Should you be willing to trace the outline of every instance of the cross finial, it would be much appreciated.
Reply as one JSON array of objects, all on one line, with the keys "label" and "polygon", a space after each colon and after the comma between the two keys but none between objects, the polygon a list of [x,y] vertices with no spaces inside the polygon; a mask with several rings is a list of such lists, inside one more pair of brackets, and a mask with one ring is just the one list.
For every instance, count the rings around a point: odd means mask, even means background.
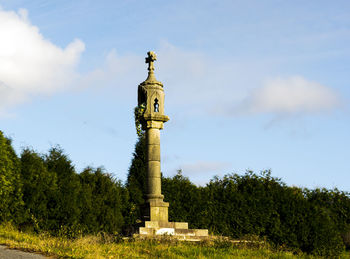
[{"label": "cross finial", "polygon": [[148,71],[151,73],[153,73],[154,69],[154,62],[157,58],[155,53],[152,51],[148,51],[150,52],[147,52],[148,57],[145,58],[145,63],[148,63],[149,67],[148,65]]}]

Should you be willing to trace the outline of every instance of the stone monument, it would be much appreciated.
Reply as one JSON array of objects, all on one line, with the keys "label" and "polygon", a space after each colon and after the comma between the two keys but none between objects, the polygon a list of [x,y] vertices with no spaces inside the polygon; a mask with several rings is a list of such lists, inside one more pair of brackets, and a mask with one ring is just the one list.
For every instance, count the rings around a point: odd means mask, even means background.
[{"label": "stone monument", "polygon": [[160,130],[163,129],[163,124],[169,120],[169,117],[164,114],[164,95],[163,84],[156,80],[154,73],[154,62],[156,59],[156,54],[150,50],[146,59],[146,63],[148,63],[148,78],[138,86],[138,105],[143,111],[140,120],[142,127],[146,134],[147,156],[147,193],[145,194],[146,202],[144,206],[144,227],[139,227],[139,236],[150,236],[163,235],[165,234],[174,236],[180,239],[201,239],[208,236],[208,230],[204,229],[188,229],[188,223],[184,222],[168,222],[168,211],[169,203],[163,201],[164,197],[161,193],[160,137]]}]

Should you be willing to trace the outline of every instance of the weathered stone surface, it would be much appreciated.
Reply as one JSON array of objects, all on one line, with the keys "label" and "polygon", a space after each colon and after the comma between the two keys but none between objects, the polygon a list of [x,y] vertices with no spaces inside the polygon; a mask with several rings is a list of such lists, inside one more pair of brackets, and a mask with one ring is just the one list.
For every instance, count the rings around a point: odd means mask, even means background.
[{"label": "weathered stone surface", "polygon": [[148,228],[165,228],[188,229],[188,223],[186,222],[177,222],[159,221],[145,221],[145,227]]},{"label": "weathered stone surface", "polygon": [[158,236],[165,235],[172,236],[179,239],[184,240],[197,239],[191,241],[198,241],[201,239],[208,237],[208,230],[204,229],[188,229],[188,223],[184,222],[172,222],[164,221],[158,220],[160,221],[145,221],[145,227],[140,228],[139,234],[142,238],[142,236]]},{"label": "weathered stone surface", "polygon": [[[168,211],[169,203],[165,202],[162,201],[163,196],[159,196],[161,197],[149,199],[147,204],[145,204],[144,209],[145,216],[146,222],[151,221],[161,221],[168,222]],[[154,223],[149,223],[152,224],[156,224]]]},{"label": "weathered stone surface", "polygon": [[147,147],[149,151],[147,159],[149,160],[147,161],[160,161],[160,145],[158,144],[151,144],[153,145],[148,145]]},{"label": "weathered stone surface", "polygon": [[145,223],[145,227],[141,227],[139,233],[142,236],[150,236],[165,235],[169,235],[177,237],[182,237],[185,239],[187,238],[208,237],[208,230],[204,229],[197,229],[177,228],[173,226],[177,226],[176,225],[184,227],[188,227],[187,224],[183,224],[183,222],[174,222],[150,221],[146,221]]},{"label": "weathered stone surface", "polygon": [[176,229],[175,231],[176,235],[182,235],[191,236],[195,236],[196,232],[195,234],[195,230],[191,229]]},{"label": "weathered stone surface", "polygon": [[148,180],[148,186],[149,190],[148,194],[151,195],[161,195],[161,178],[159,177],[149,177]]},{"label": "weathered stone surface", "polygon": [[145,144],[150,145],[160,145],[160,132],[159,130],[150,128],[149,131],[149,136],[152,136],[146,139],[147,143]]},{"label": "weathered stone surface", "polygon": [[159,221],[145,221],[145,227],[148,228],[159,228]]},{"label": "weathered stone surface", "polygon": [[188,229],[188,223],[186,222],[174,222],[175,227],[174,225],[174,227],[177,229]]},{"label": "weathered stone surface", "polygon": [[208,236],[208,230],[206,229],[195,229],[195,235],[198,236]]},{"label": "weathered stone surface", "polygon": [[148,177],[161,177],[160,166],[160,162],[158,161],[148,161],[148,167],[147,165],[148,172],[148,174],[149,172]]},{"label": "weathered stone surface", "polygon": [[155,228],[151,228],[141,227],[139,229],[139,234],[142,235],[154,235],[155,233]]},{"label": "weathered stone surface", "polygon": [[156,230],[155,234],[158,235],[175,235],[175,229],[173,228],[160,228]]}]

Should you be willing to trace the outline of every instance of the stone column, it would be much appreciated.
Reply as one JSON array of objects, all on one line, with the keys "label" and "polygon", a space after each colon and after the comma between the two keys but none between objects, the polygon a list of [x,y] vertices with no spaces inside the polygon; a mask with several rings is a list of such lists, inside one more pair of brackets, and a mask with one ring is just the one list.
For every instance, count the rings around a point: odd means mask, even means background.
[{"label": "stone column", "polygon": [[146,131],[147,155],[147,166],[148,170],[147,181],[148,190],[147,197],[149,199],[163,199],[163,195],[161,193],[161,181],[160,158],[160,130],[157,128],[148,128]]},{"label": "stone column", "polygon": [[160,154],[160,130],[163,129],[163,123],[168,121],[169,117],[164,114],[164,95],[163,84],[156,80],[154,73],[154,62],[156,59],[156,55],[154,52],[150,51],[146,60],[149,66],[147,79],[138,86],[138,105],[145,108],[142,118],[142,129],[146,131],[147,157],[147,188],[144,217],[145,222],[149,221],[168,222],[168,211],[169,203],[163,201],[164,196],[161,193],[161,177]]},{"label": "stone column", "polygon": [[151,221],[168,222],[168,211],[169,203],[163,201],[164,196],[161,193],[161,184],[160,149],[160,131],[163,127],[163,121],[148,120],[147,123],[146,133],[147,155],[147,192],[146,196],[147,200],[146,202],[147,204],[145,216],[147,220]]}]

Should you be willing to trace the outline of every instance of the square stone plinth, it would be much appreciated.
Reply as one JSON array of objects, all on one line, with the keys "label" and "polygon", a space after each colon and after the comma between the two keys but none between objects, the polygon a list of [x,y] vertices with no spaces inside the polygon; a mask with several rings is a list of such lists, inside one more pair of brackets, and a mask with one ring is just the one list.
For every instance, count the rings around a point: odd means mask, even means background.
[{"label": "square stone plinth", "polygon": [[162,200],[152,200],[150,201],[144,205],[144,212],[146,223],[147,221],[158,222],[168,222],[168,211],[169,203],[161,201]]}]

